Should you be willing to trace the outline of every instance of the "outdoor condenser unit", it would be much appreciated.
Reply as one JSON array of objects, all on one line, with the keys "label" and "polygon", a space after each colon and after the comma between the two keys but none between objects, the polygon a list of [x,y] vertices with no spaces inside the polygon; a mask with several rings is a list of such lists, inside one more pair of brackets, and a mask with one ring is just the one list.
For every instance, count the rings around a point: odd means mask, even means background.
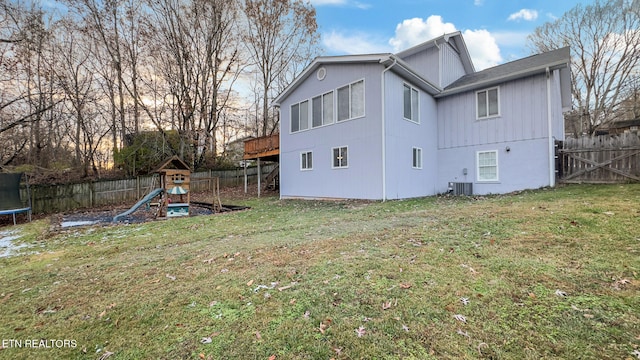
[{"label": "outdoor condenser unit", "polygon": [[448,187],[448,191],[450,194],[457,195],[465,195],[469,196],[473,194],[473,190],[472,183],[458,182],[449,182]]}]

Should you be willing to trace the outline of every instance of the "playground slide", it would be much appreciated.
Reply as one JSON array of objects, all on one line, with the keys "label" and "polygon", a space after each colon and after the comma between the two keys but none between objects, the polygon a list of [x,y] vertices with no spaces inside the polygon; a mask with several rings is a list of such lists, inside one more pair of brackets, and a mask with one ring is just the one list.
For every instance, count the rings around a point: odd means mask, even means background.
[{"label": "playground slide", "polygon": [[113,218],[112,222],[117,222],[122,218],[129,215],[139,208],[139,207],[148,202],[155,197],[161,194],[164,190],[163,188],[156,188],[145,196],[128,210],[122,213],[117,215]]}]

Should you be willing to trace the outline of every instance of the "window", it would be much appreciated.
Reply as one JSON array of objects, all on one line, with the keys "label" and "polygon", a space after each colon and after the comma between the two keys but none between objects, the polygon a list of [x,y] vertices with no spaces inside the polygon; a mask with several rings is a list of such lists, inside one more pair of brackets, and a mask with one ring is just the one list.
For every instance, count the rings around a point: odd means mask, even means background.
[{"label": "window", "polygon": [[309,170],[313,169],[312,154],[312,152],[308,151],[310,152],[302,152],[301,155],[301,170]]},{"label": "window", "polygon": [[333,91],[313,98],[312,101],[312,127],[317,127],[333,123],[334,119],[333,112],[334,114],[333,105]]},{"label": "window", "polygon": [[308,100],[304,101],[296,104],[291,105],[291,133],[309,129],[309,105]]},{"label": "window", "polygon": [[336,168],[344,168],[348,167],[348,149],[345,145],[345,147],[341,147],[335,148],[332,149],[333,163],[332,161],[333,166],[331,167]]},{"label": "window", "polygon": [[499,108],[499,88],[494,88],[476,92],[477,104],[477,118],[480,119],[491,117],[499,116],[500,113]]},{"label": "window", "polygon": [[338,121],[342,121],[364,116],[365,103],[364,84],[364,80],[359,81],[337,89],[337,101]]},{"label": "window", "polygon": [[422,169],[422,149],[420,148],[415,148],[414,146],[413,151],[413,156],[412,167],[415,169]]},{"label": "window", "polygon": [[481,151],[477,153],[477,181],[498,181],[498,154],[496,150],[492,151]]},{"label": "window", "polygon": [[404,86],[404,118],[414,122],[419,123],[419,91],[406,84]]}]

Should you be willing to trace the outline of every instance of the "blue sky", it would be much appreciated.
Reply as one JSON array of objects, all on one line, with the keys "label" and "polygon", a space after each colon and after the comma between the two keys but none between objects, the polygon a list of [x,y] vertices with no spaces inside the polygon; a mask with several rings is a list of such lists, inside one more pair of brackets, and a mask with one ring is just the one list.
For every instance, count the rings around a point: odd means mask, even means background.
[{"label": "blue sky", "polygon": [[311,0],[317,11],[317,19],[324,55],[341,55],[386,52],[396,52],[451,31],[461,30],[477,71],[482,69],[530,55],[531,51],[526,47],[526,38],[538,26],[556,19],[582,1],[575,0],[377,0]]}]

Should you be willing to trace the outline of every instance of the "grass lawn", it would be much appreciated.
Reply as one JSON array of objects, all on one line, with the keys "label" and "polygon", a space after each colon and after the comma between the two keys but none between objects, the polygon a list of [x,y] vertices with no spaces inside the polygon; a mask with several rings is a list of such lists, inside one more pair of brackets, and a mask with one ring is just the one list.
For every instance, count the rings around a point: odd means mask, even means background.
[{"label": "grass lawn", "polygon": [[2,229],[20,235],[18,255],[0,258],[0,334],[2,359],[398,359],[640,359],[640,184],[603,186],[577,185],[489,197],[437,197],[385,202],[342,201],[338,202],[282,201],[272,197],[222,202],[252,206],[247,211],[136,224],[56,230],[47,219]]}]

